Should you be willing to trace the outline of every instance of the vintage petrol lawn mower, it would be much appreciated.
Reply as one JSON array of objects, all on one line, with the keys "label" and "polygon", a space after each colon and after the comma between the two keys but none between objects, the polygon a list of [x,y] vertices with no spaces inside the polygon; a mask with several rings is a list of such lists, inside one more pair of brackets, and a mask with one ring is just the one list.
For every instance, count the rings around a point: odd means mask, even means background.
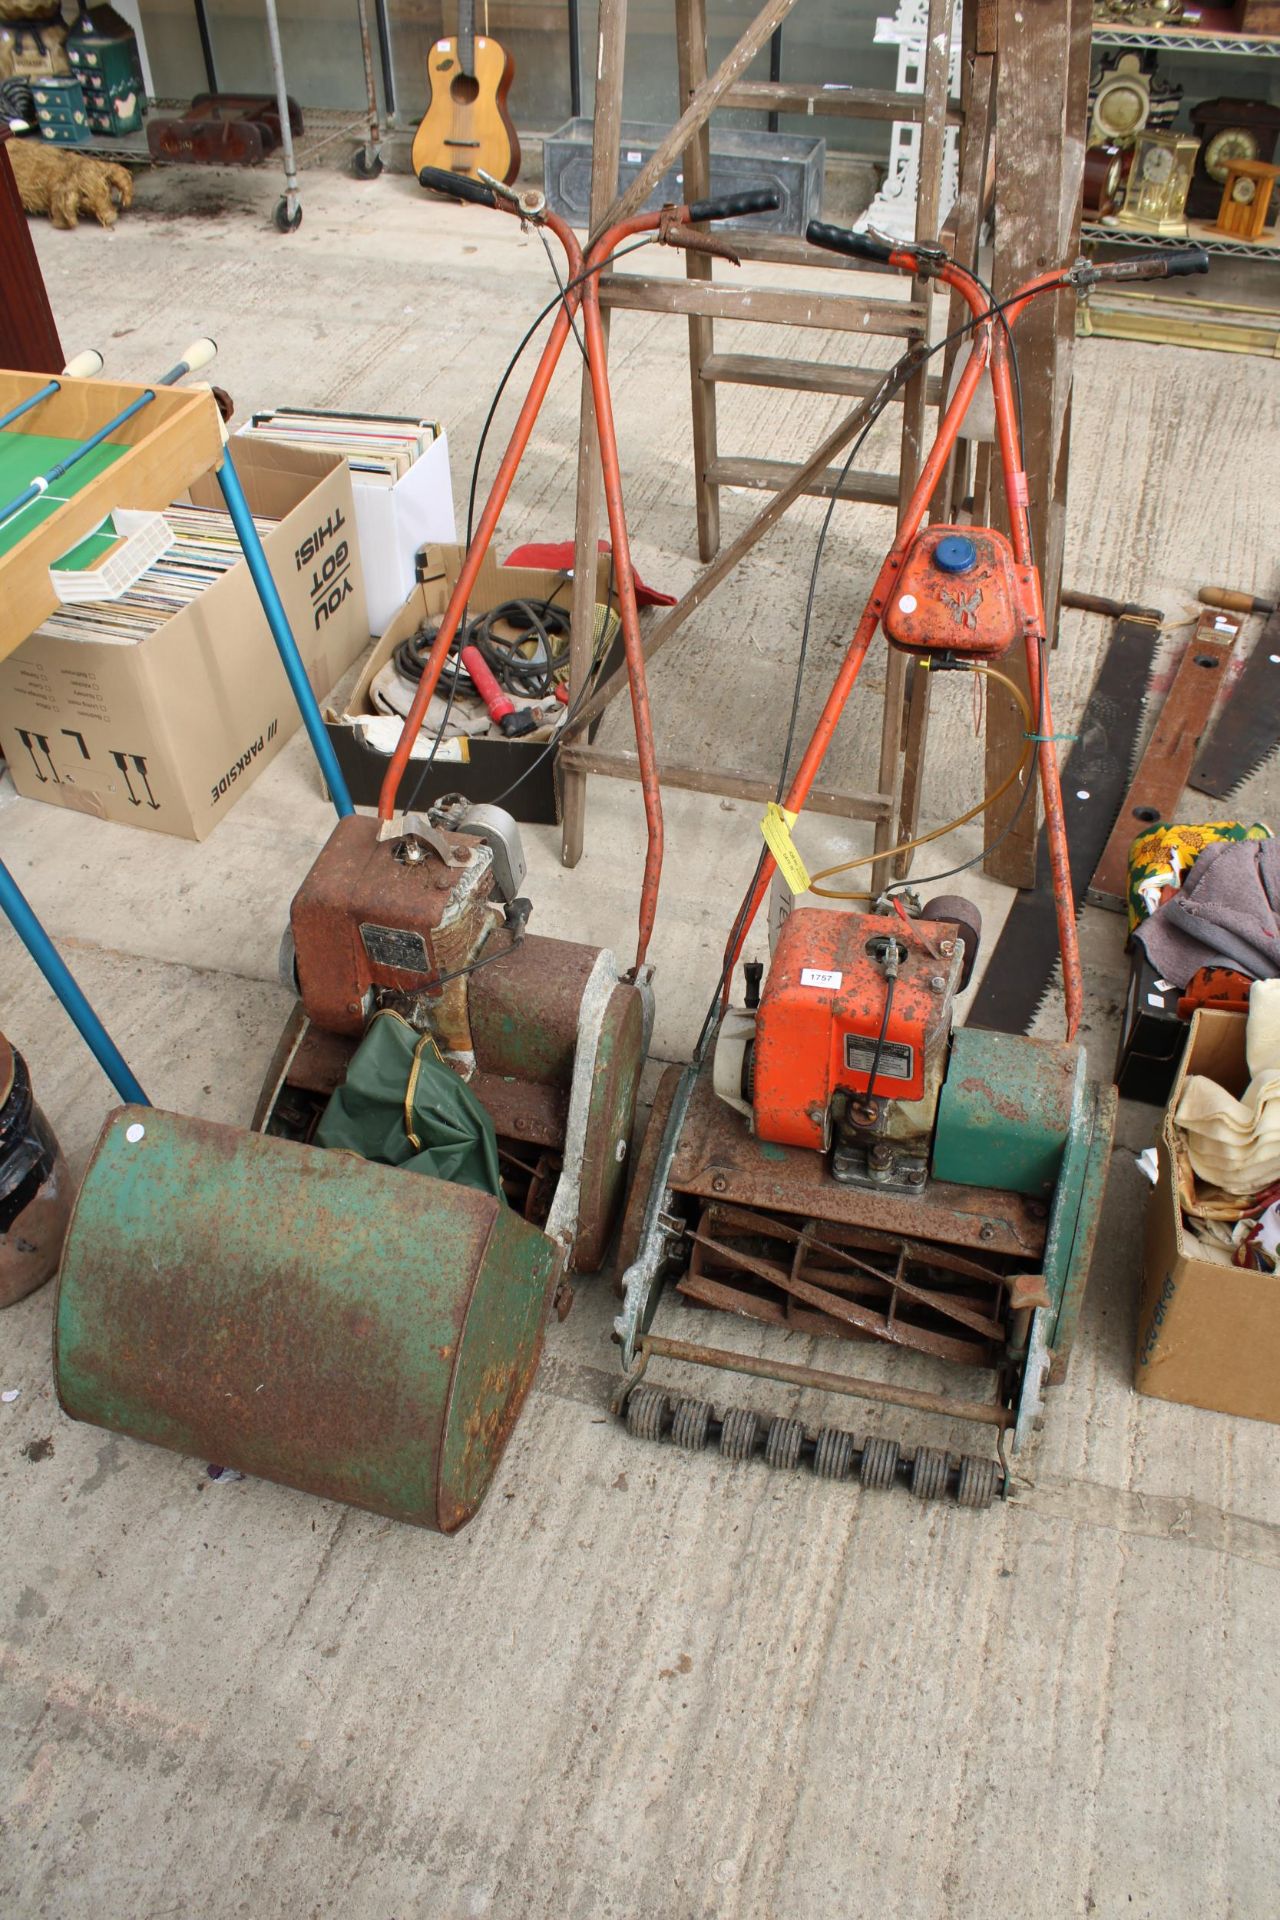
[{"label": "vintage petrol lawn mower", "polygon": [[[731,1461],[753,1456],[880,1488],[904,1481],[918,1495],[983,1507],[1007,1485],[1006,1441],[1020,1449],[1039,1420],[1044,1386],[1065,1376],[1097,1228],[1115,1117],[1115,1089],[1090,1082],[1080,1044],[1081,977],[1046,669],[1044,612],[1031,547],[1012,373],[1012,326],[1036,294],[1102,279],[1206,271],[1201,249],[1040,275],[996,311],[987,288],[938,249],[880,240],[812,222],[809,241],[953,286],[974,314],[972,351],[784,804],[765,817],[767,846],[729,937],[718,996],[692,1064],[664,1075],[641,1152],[624,1234],[623,1310],[616,1323],[625,1373],[615,1404],[634,1434],[697,1449],[714,1440]],[[1067,1019],[1065,1044],[953,1026],[953,1003],[972,966],[980,923],[968,902],[944,895],[911,918],[892,889],[867,913],[794,909],[784,923],[764,983],[750,965],[745,1006],[727,1004],[737,961],[780,856],[797,893],[809,884],[790,837],[878,627],[889,642],[937,670],[982,672],[1021,639],[1030,695],[1023,766],[1036,749],[1057,907]],[[943,1414],[995,1433],[995,1454],[965,1454],[824,1428],[669,1393],[647,1376],[658,1358]],[[685,1300],[787,1332],[868,1340],[989,1374],[988,1398],[940,1394],[657,1333],[652,1323],[668,1278]],[[922,526],[927,507],[985,369],[989,367],[1011,528]]]},{"label": "vintage petrol lawn mower", "polygon": [[[346,811],[292,903],[289,974],[300,992],[250,1132],[129,1105],[111,1117],[91,1159],[67,1238],[56,1316],[54,1374],[67,1413],[183,1452],[450,1533],[476,1512],[537,1368],[547,1310],[567,1274],[600,1267],[616,1227],[651,1016],[648,949],[662,860],[662,813],[595,277],[627,236],[653,234],[679,245],[697,223],[776,207],[772,190],[635,216],[600,236],[584,257],[571,230],[532,195],[424,169],[422,183],[550,227],[565,249],[569,270],[553,326],[422,674],[373,819]],[[629,973],[605,950],[527,934],[519,828],[500,807],[447,804],[395,824],[401,781],[558,359],[580,310],[593,383],[616,583],[649,828],[636,955]],[[398,1045],[405,1068],[382,1139],[423,1150],[414,1173],[324,1146],[328,1102],[361,1056],[362,1085],[386,1081]]]}]

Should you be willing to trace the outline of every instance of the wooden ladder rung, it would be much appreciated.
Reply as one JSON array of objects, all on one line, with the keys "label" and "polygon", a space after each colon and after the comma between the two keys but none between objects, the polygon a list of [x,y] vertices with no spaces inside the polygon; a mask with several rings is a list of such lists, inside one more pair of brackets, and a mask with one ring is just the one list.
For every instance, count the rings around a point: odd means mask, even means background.
[{"label": "wooden ladder rung", "polygon": [[[804,489],[808,494],[829,499],[835,493],[840,498],[870,504],[897,507],[899,500],[899,476],[853,469],[841,479],[842,469],[830,466]],[[780,492],[798,470],[794,463],[758,458],[719,458],[708,465],[704,477],[708,484]]]},{"label": "wooden ladder rung", "polygon": [[[702,381],[799,391],[835,394],[859,398],[874,394],[885,378],[886,369],[829,364],[805,360],[745,354],[712,354],[703,361],[699,370]],[[927,404],[935,405],[941,397],[942,385],[940,376],[932,376],[927,383]],[[902,388],[891,397],[900,402]]]},{"label": "wooden ladder rung", "polygon": [[809,327],[827,331],[845,331],[864,335],[905,336],[921,332],[925,319],[924,308],[913,303],[798,290],[729,286],[714,282],[648,278],[630,275],[601,276],[600,299],[605,307]]},{"label": "wooden ladder rung", "polygon": [[[890,90],[825,85],[817,83],[743,81],[728,90],[719,101],[720,107],[739,110],[798,113],[816,117],[852,115],[860,119],[919,122],[923,113],[922,96],[901,94]],[[947,113],[948,124],[959,124],[964,117],[957,106],[950,103]]]},{"label": "wooden ladder rung", "polygon": [[[755,802],[766,802],[775,799],[776,782],[735,770],[707,769],[663,761],[658,772],[665,787],[729,796]],[[894,805],[894,795],[863,792],[840,792],[815,786],[804,803],[807,811],[873,822],[889,815]],[[559,764],[573,771],[635,781],[640,779],[639,759],[634,753],[570,744],[560,749]]]}]

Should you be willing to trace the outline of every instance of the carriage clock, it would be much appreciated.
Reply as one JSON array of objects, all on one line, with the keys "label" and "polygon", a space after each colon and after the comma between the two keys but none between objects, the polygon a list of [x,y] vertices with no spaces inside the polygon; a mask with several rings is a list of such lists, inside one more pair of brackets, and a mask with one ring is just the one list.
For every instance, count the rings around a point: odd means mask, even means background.
[{"label": "carriage clock", "polygon": [[1257,240],[1262,238],[1270,201],[1280,168],[1266,162],[1234,159],[1229,162],[1217,222],[1217,230],[1238,239]]},{"label": "carriage clock", "polygon": [[1143,129],[1169,130],[1180,106],[1182,88],[1157,72],[1154,52],[1123,51],[1105,54],[1091,76],[1089,91],[1089,146],[1113,143],[1128,147]]},{"label": "carriage clock", "polygon": [[1192,127],[1201,144],[1188,201],[1188,213],[1193,217],[1212,221],[1218,214],[1229,163],[1235,159],[1269,163],[1274,159],[1277,141],[1280,136],[1280,107],[1269,102],[1244,99],[1222,98],[1197,103],[1190,111]]},{"label": "carriage clock", "polygon": [[1115,217],[1116,224],[1168,238],[1186,238],[1186,202],[1199,142],[1184,134],[1142,132],[1136,140],[1122,208]]}]

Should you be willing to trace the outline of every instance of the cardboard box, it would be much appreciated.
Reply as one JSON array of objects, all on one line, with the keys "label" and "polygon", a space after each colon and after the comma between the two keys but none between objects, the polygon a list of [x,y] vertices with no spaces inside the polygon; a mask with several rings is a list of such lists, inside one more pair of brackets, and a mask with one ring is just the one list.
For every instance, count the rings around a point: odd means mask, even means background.
[{"label": "cardboard box", "polygon": [[[445,740],[425,773],[426,745],[419,741],[401,784],[399,800],[402,809],[422,808],[451,792],[461,791],[473,802],[499,802],[521,821],[534,824],[559,824],[560,798],[556,773],[557,747],[546,742],[483,736]],[[430,550],[426,578],[414,590],[374,648],[350,694],[343,714],[326,707],[324,721],[355,804],[377,806],[385,774],[400,734],[399,720],[375,712],[368,697],[371,682],[402,640],[411,636],[426,621],[438,621],[446,608],[466,550],[451,545]],[[472,616],[517,598],[552,599],[568,608],[571,601],[571,576],[559,571],[501,566],[490,553],[482,564],[471,603]],[[602,554],[598,564],[596,592],[601,603],[610,590],[610,558]],[[607,677],[623,659],[620,634],[607,655],[600,678]]]},{"label": "cardboard box", "polygon": [[[415,587],[415,554],[424,544],[450,545],[457,537],[447,437],[442,432],[401,479],[389,486],[363,481],[357,472],[351,475],[357,532],[366,591],[370,634],[381,637]],[[242,436],[253,437],[248,427],[241,429]]]},{"label": "cardboard box", "polygon": [[1202,1009],[1192,1016],[1186,1050],[1174,1084],[1158,1147],[1159,1177],[1148,1208],[1135,1383],[1143,1394],[1217,1411],[1280,1423],[1280,1276],[1235,1267],[1204,1257],[1184,1227],[1178,1200],[1172,1148],[1172,1113],[1186,1077],[1193,1073],[1205,1075],[1239,1096],[1249,1081],[1245,1050],[1246,1016]]},{"label": "cardboard box", "polygon": [[[246,564],[239,563],[173,619],[135,645],[32,637],[0,665],[0,743],[19,793],[91,815],[198,840],[205,838],[301,723]],[[263,543],[312,686],[321,700],[368,642],[368,626],[350,480],[344,460],[336,456],[243,440],[234,448],[237,468],[253,513],[279,520]],[[211,473],[192,485],[190,499],[201,506],[222,506],[221,493]]]}]

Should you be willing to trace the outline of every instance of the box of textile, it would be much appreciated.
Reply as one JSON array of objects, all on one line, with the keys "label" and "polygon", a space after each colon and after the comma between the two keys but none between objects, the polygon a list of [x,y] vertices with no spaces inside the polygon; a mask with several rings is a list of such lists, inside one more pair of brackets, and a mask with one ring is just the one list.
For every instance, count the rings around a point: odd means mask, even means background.
[{"label": "box of textile", "polygon": [[1188,1041],[1163,1124],[1158,1152],[1159,1173],[1148,1211],[1134,1384],[1143,1394],[1230,1414],[1280,1423],[1280,1163],[1280,1049],[1277,1045],[1276,981],[1254,984],[1249,1016],[1199,1009],[1190,1022]]}]

